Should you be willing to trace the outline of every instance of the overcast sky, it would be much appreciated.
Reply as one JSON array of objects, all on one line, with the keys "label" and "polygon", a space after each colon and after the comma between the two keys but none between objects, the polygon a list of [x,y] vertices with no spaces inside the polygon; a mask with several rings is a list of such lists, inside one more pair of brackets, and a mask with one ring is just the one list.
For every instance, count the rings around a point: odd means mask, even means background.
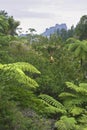
[{"label": "overcast sky", "polygon": [[24,30],[28,30],[28,28],[32,28],[36,29],[37,33],[41,33],[46,30],[44,29],[51,27],[49,26],[54,26],[56,24],[66,23],[69,29],[73,24],[75,26],[79,21],[82,16],[83,15],[87,15],[87,0],[0,0],[0,10],[4,10],[9,13],[8,14],[9,16],[13,16],[15,18],[13,19],[19,20],[23,29]]}]

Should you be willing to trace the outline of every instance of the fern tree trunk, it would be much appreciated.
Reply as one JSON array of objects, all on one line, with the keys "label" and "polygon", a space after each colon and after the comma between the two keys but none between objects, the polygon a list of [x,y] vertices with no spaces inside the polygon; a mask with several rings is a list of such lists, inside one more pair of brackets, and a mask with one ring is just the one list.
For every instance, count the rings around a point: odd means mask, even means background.
[{"label": "fern tree trunk", "polygon": [[84,60],[84,63],[82,57],[80,61],[80,62],[83,74],[83,78],[87,79],[87,64],[86,64]]},{"label": "fern tree trunk", "polygon": [[82,57],[80,61],[81,67],[83,67],[83,61]]}]

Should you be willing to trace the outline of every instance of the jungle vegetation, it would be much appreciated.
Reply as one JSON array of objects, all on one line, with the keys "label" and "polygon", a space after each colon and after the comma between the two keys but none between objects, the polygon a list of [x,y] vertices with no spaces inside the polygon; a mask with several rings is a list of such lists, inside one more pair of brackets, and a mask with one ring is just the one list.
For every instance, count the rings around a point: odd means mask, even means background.
[{"label": "jungle vegetation", "polygon": [[41,35],[34,34],[32,35],[33,31],[37,31],[30,27],[30,32],[25,36],[19,36],[17,33],[18,27],[20,24],[20,22],[15,20],[13,16],[9,16],[7,12],[1,9],[0,14],[0,130],[87,130],[87,15],[82,16],[76,27],[72,27],[68,31],[63,30],[61,34],[55,33],[48,38]]}]

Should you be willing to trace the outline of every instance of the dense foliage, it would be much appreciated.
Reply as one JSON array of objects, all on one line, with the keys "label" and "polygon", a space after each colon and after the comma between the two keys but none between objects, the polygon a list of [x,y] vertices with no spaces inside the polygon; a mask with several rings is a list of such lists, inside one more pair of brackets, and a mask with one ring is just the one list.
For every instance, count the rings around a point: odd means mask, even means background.
[{"label": "dense foliage", "polygon": [[[8,16],[7,12],[3,11],[0,11],[0,130],[87,130],[87,44],[86,27],[87,17],[83,16],[75,28],[72,26],[68,31],[62,30],[60,35],[58,32],[52,35],[48,38],[40,35],[32,34],[35,29],[29,27],[30,33],[23,37],[17,35],[17,29],[19,22],[15,20],[12,16]],[[85,29],[81,31],[82,27]]]}]

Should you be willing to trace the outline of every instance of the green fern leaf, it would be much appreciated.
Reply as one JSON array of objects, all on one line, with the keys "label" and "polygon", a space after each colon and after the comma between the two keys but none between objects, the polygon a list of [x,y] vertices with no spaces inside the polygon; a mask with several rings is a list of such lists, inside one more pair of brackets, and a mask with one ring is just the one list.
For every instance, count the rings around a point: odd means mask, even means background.
[{"label": "green fern leaf", "polygon": [[66,113],[66,110],[64,106],[59,102],[50,96],[45,94],[42,94],[38,96],[42,99],[41,100],[44,104],[48,106],[48,110],[50,108],[51,109],[58,112],[65,113]]},{"label": "green fern leaf", "polygon": [[78,97],[74,94],[66,92],[62,92],[59,96],[61,98],[71,98],[69,97],[74,98]]},{"label": "green fern leaf", "polygon": [[0,81],[1,83],[6,85],[11,84],[12,81],[14,85],[16,83],[23,85],[21,84],[23,84],[27,86],[35,88],[39,86],[38,85],[37,82],[29,77],[24,73],[25,71],[35,73],[40,74],[40,73],[36,68],[31,65],[27,63],[21,62],[23,63],[18,63],[20,62],[16,63],[10,64],[1,65],[0,72],[0,78],[1,76]]},{"label": "green fern leaf", "polygon": [[73,116],[79,115],[83,113],[84,111],[84,109],[80,107],[75,107],[71,109],[70,112]]},{"label": "green fern leaf", "polygon": [[76,118],[71,117],[63,116],[59,119],[61,120],[59,120],[55,123],[55,127],[59,130],[71,130],[75,129],[76,123],[77,123],[75,119]]},{"label": "green fern leaf", "polygon": [[80,93],[84,94],[82,95],[87,94],[87,89],[81,88],[83,87],[78,87],[78,86],[70,82],[66,82],[67,87],[73,90],[78,93]]},{"label": "green fern leaf", "polygon": [[81,83],[78,85],[82,88],[87,90],[87,83]]},{"label": "green fern leaf", "polygon": [[40,71],[39,71],[32,65],[28,63],[24,62],[16,62],[18,63],[9,64],[7,65],[7,64],[3,66],[9,66],[8,67],[12,66],[10,67],[18,68],[24,72],[26,71],[29,72],[34,73],[41,74]]},{"label": "green fern leaf", "polygon": [[61,113],[62,114],[66,114],[66,110],[54,107],[55,106],[48,105],[48,107],[46,107],[47,112],[53,114]]}]

